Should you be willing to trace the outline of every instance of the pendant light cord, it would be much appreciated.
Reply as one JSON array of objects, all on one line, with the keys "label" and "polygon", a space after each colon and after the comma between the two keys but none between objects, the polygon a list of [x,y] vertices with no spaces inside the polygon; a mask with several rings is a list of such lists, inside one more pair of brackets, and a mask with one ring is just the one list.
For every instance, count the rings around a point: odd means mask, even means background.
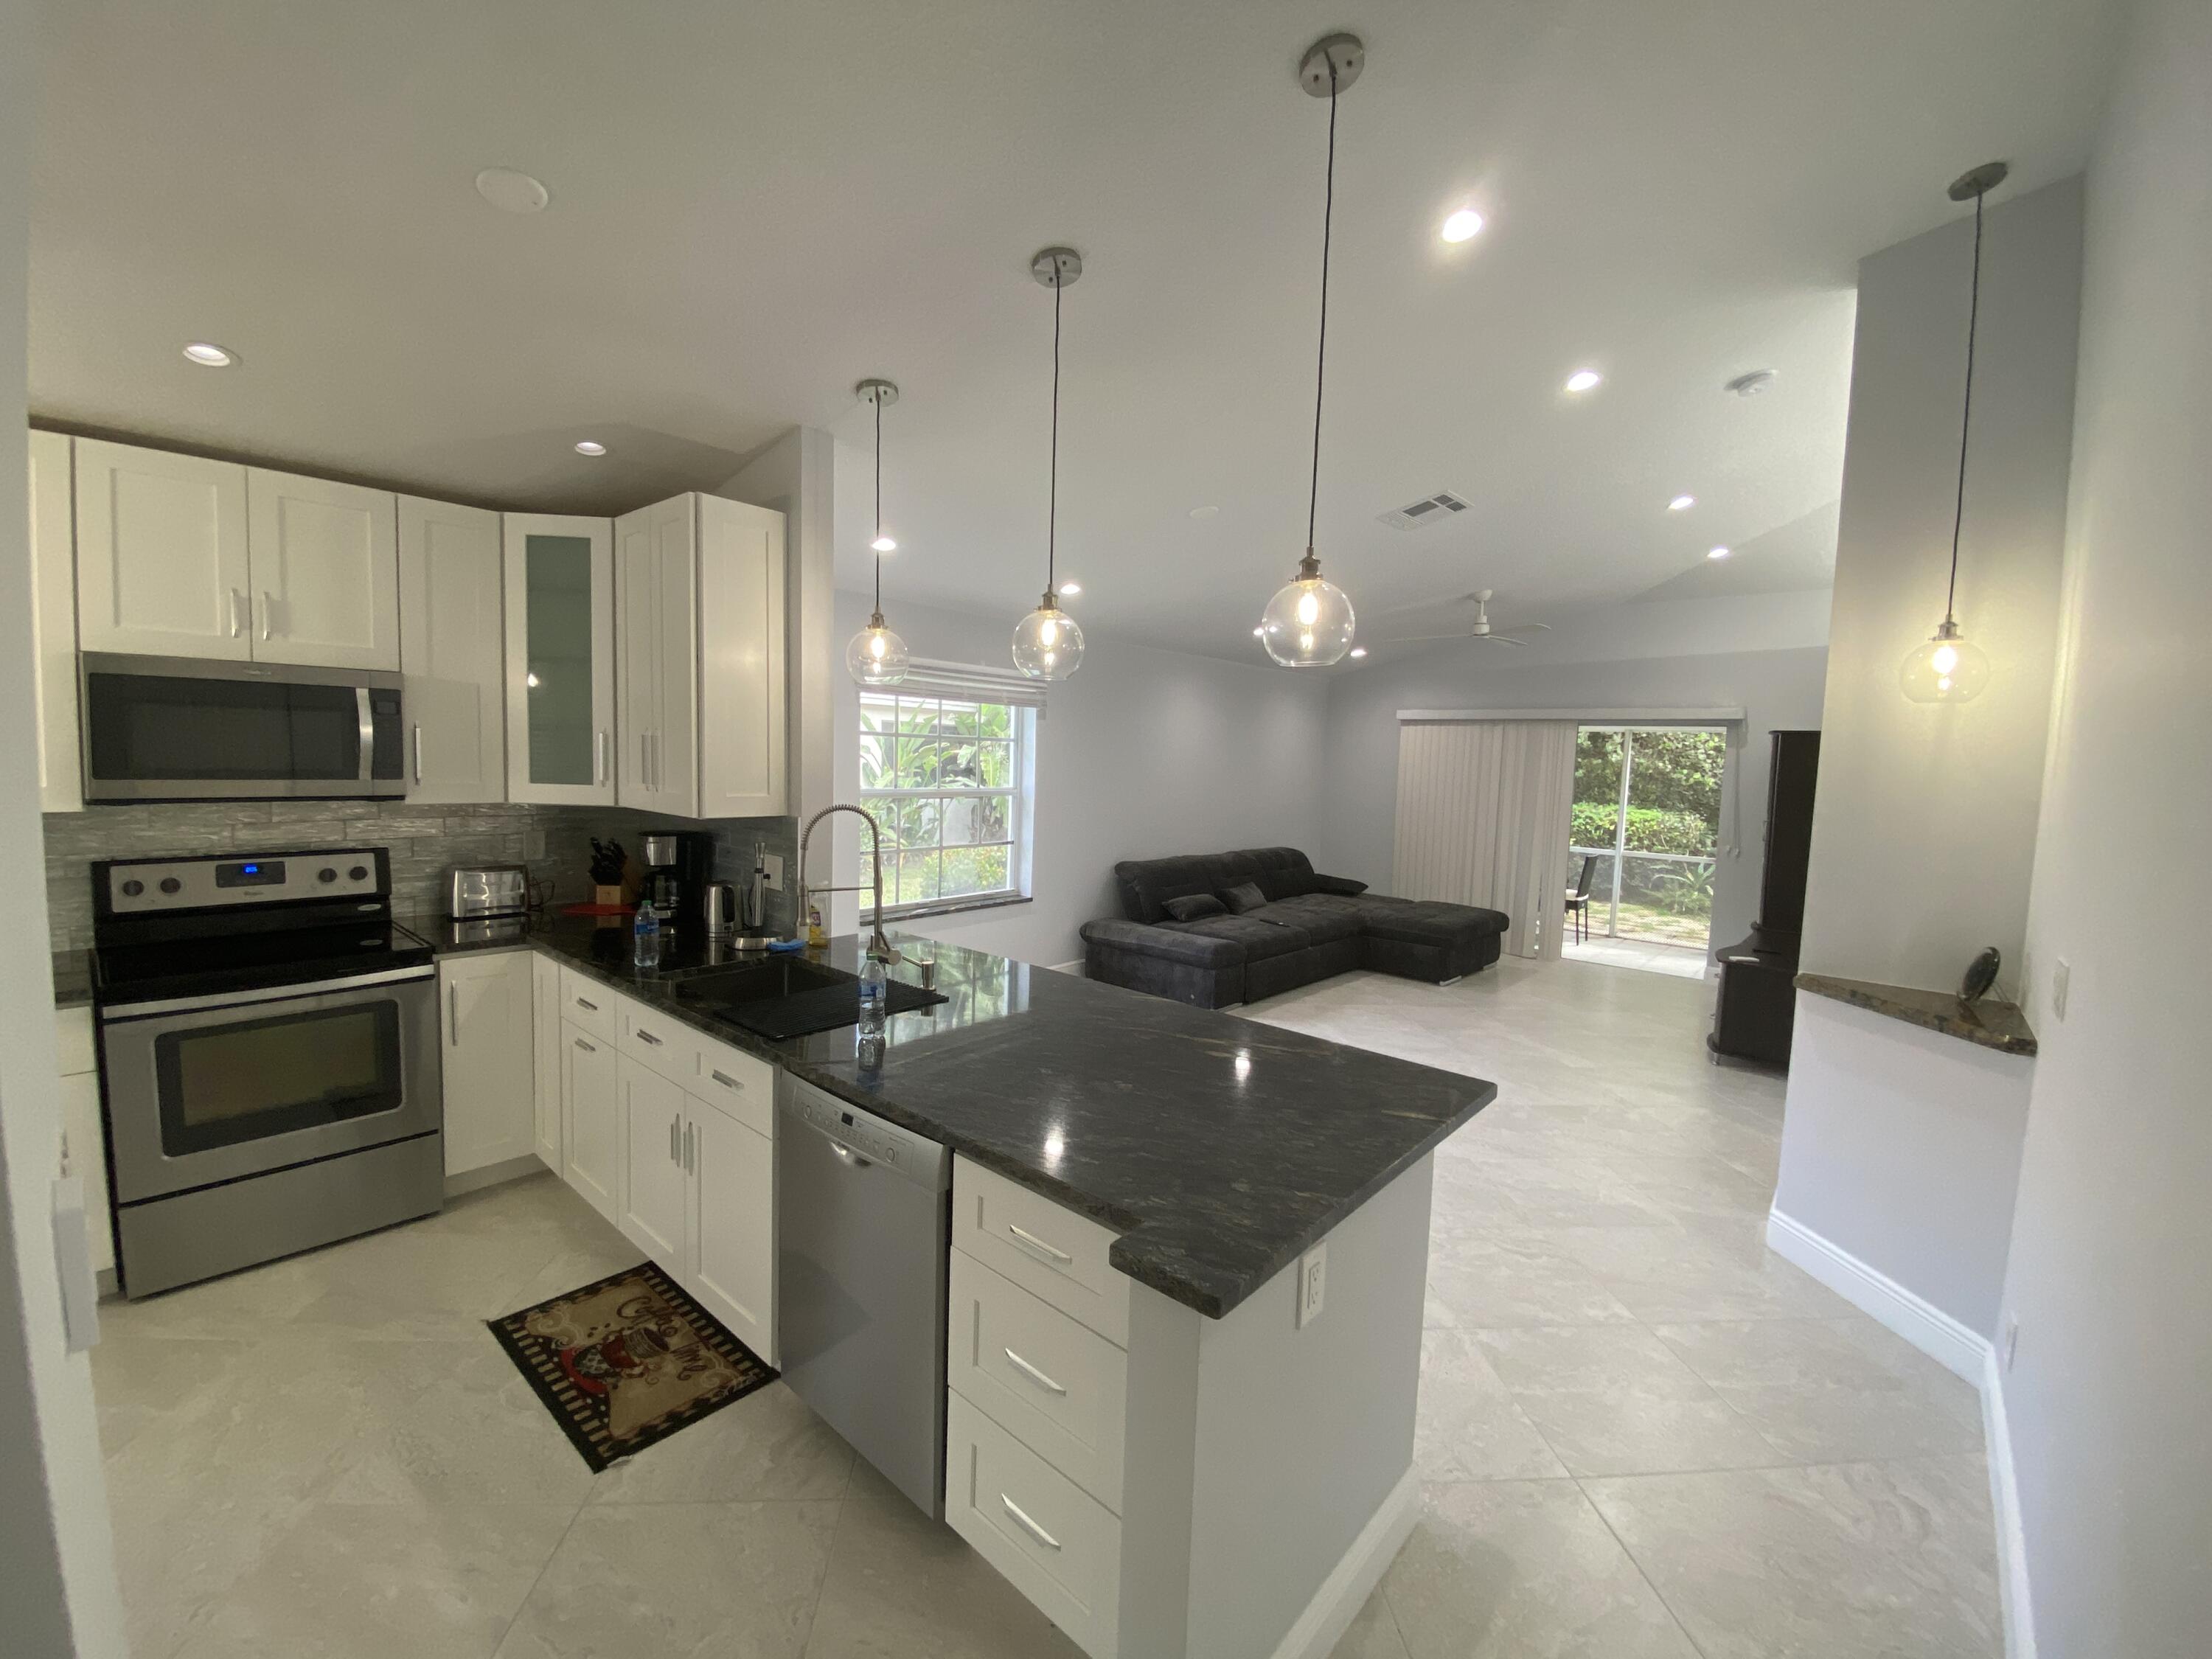
[{"label": "pendant light cord", "polygon": [[[875,508],[875,539],[880,540],[882,536],[881,509],[881,425],[883,404],[881,391],[877,391],[872,398],[874,409],[875,441],[874,477]],[[882,556],[879,550],[875,556],[873,614],[881,615],[881,583]]]},{"label": "pendant light cord", "polygon": [[1970,294],[1970,313],[1954,517],[1948,587],[1947,591],[1946,623],[1954,622],[1955,588],[1960,553],[1972,384],[1978,313],[1978,287],[1983,242],[1984,190],[1975,193],[1975,228]]},{"label": "pendant light cord", "polygon": [[1055,260],[1054,347],[1048,504],[1048,592],[1056,594],[1056,500],[1058,410],[1060,379],[1061,298],[1064,289],[1064,276]]},{"label": "pendant light cord", "polygon": [[1307,551],[1311,557],[1315,542],[1324,378],[1331,237],[1333,224],[1334,165],[1337,107],[1337,69],[1333,58],[1329,58],[1330,97],[1321,290],[1321,313],[1316,367],[1316,385]]}]

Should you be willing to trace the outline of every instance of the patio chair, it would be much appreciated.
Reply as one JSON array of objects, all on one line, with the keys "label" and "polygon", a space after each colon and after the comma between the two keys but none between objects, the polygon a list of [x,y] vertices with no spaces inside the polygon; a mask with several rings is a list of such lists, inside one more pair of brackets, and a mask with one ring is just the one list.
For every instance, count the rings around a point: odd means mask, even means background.
[{"label": "patio chair", "polygon": [[1591,854],[1585,856],[1577,885],[1566,894],[1565,908],[1567,920],[1573,928],[1576,943],[1586,942],[1587,938],[1587,922],[1590,902],[1590,890],[1598,855]]}]

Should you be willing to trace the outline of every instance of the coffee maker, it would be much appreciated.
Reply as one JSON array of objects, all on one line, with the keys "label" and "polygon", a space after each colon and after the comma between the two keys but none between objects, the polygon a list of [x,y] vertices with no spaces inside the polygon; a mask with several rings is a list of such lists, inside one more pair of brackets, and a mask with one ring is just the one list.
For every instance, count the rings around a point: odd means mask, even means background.
[{"label": "coffee maker", "polygon": [[706,893],[712,874],[714,842],[711,835],[693,831],[653,831],[641,836],[641,851],[648,870],[640,892],[639,903],[652,906],[664,926],[684,936],[704,938]]}]

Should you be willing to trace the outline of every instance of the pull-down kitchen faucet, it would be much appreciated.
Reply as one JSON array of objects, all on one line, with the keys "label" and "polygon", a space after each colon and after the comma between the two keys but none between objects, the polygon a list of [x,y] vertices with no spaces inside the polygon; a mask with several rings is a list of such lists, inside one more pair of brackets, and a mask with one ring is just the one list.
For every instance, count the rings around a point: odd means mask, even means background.
[{"label": "pull-down kitchen faucet", "polygon": [[[810,891],[806,880],[807,848],[813,830],[823,819],[836,812],[851,812],[861,817],[868,825],[872,837],[872,865],[873,878],[873,915],[872,929],[866,954],[890,965],[902,960],[899,953],[890,945],[882,928],[881,839],[879,824],[872,814],[855,805],[835,802],[812,815],[802,831],[799,843],[798,876],[798,915],[794,920],[793,939],[803,939]],[[813,890],[825,893],[863,890],[856,884],[845,885],[825,884]]]}]

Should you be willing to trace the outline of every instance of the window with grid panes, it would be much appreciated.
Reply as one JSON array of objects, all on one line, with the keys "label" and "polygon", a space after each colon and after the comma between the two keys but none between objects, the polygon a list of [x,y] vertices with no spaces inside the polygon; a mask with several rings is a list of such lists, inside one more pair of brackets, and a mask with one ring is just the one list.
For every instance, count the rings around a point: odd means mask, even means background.
[{"label": "window with grid panes", "polygon": [[[884,905],[905,908],[1019,895],[1026,771],[1023,750],[1029,733],[1030,711],[983,701],[863,690],[860,696],[860,791],[861,805],[875,816],[884,832]],[[865,888],[873,878],[866,832],[862,833],[858,880]]]}]

